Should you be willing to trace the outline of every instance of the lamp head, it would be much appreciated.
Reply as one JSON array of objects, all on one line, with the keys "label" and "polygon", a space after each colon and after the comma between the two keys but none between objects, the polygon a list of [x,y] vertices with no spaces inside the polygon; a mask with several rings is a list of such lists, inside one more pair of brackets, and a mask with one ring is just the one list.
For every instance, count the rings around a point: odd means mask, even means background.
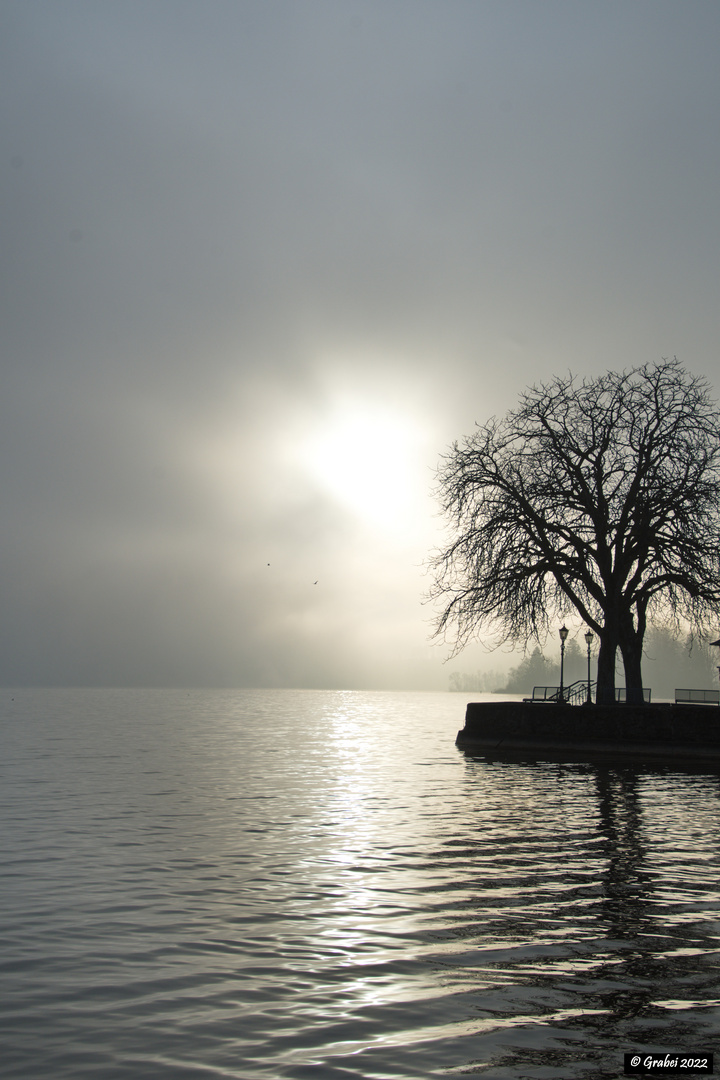
[{"label": "lamp head", "polygon": [[583,636],[589,649],[594,639],[592,631],[588,629],[588,632]]},{"label": "lamp head", "polygon": [[559,634],[562,644],[566,641],[569,633],[568,629],[564,625],[559,629]]}]

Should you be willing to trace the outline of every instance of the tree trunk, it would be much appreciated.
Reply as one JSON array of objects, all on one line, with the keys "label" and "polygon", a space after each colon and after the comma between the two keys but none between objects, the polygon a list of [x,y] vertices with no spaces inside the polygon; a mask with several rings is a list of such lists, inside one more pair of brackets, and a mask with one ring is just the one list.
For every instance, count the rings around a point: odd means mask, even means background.
[{"label": "tree trunk", "polygon": [[617,641],[614,634],[603,633],[600,637],[600,643],[597,666],[597,677],[596,704],[615,704],[615,664],[617,648]]},{"label": "tree trunk", "polygon": [[624,665],[626,688],[626,699],[628,703],[637,703],[642,704],[644,700],[641,665],[642,661],[642,638],[637,631],[633,630],[621,634],[620,647]]}]

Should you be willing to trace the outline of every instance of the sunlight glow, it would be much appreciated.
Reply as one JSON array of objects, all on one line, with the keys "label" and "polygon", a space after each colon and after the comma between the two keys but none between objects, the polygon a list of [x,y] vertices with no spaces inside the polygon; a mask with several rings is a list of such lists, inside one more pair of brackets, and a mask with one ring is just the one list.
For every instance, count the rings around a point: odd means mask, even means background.
[{"label": "sunlight glow", "polygon": [[300,454],[300,460],[316,481],[339,502],[370,523],[397,530],[409,516],[416,501],[422,496],[423,462],[421,453],[422,433],[408,418],[395,411],[370,405],[347,404],[335,410],[326,426],[308,438]]}]

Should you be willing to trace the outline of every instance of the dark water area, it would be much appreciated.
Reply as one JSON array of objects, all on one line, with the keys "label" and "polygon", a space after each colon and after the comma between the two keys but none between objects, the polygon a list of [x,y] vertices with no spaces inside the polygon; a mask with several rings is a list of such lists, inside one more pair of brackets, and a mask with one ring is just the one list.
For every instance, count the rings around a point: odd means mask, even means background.
[{"label": "dark water area", "polygon": [[163,1078],[417,1078],[458,1074],[503,1078],[621,1077],[624,1052],[720,1051],[720,777],[714,771],[490,761],[465,755],[453,746],[466,701],[458,694],[283,691],[0,690],[0,1074],[5,1078]]}]

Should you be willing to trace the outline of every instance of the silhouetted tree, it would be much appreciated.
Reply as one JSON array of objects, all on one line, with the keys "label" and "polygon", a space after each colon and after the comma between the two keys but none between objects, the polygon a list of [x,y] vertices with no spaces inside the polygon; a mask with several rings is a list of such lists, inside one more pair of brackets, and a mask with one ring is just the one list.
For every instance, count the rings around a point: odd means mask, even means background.
[{"label": "silhouetted tree", "polygon": [[529,639],[544,640],[550,625],[574,608],[599,637],[598,701],[614,700],[615,658],[619,647],[623,658],[628,700],[641,700],[643,640],[648,622],[656,613],[679,624],[685,619],[702,634],[720,597],[720,422],[705,380],[689,375],[676,359],[578,382],[571,375],[525,391],[518,407],[501,420],[493,418],[445,455],[438,473],[439,500],[453,530],[453,541],[431,561],[436,576],[430,596],[444,605],[437,621],[437,635],[447,636],[454,628],[455,653],[480,631],[493,631],[496,643],[527,644]]},{"label": "silhouetted tree", "polygon": [[559,677],[559,667],[543,655],[540,649],[537,645],[531,654],[525,656],[518,666],[510,668],[502,691],[506,693],[519,693],[530,694],[535,685],[552,685],[557,684]]},{"label": "silhouetted tree", "polygon": [[[510,669],[506,677],[504,686],[498,692],[505,693],[530,693],[535,685],[558,685],[560,678],[560,666],[558,658],[548,659],[537,645],[532,653],[528,653],[518,665]],[[569,640],[564,656],[564,674],[566,686],[576,680],[584,680],[586,672],[586,659],[576,640]]]}]

